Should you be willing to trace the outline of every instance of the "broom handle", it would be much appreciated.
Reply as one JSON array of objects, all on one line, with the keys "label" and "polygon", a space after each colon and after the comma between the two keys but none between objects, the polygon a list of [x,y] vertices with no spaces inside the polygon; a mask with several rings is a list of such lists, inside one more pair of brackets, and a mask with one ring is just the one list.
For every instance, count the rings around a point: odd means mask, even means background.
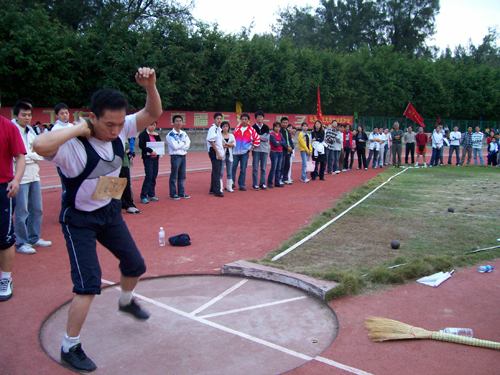
[{"label": "broom handle", "polygon": [[483,347],[493,349],[500,350],[500,343],[486,340],[482,340],[474,338],[469,338],[469,337],[452,334],[443,333],[437,332],[430,332],[431,336],[430,338],[434,340],[444,341],[473,346]]}]

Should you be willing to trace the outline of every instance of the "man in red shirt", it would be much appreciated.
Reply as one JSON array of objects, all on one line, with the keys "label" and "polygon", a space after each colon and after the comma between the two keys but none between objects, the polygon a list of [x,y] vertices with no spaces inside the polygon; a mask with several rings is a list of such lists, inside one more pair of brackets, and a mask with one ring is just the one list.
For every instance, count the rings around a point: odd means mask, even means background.
[{"label": "man in red shirt", "polygon": [[416,149],[417,156],[416,161],[415,167],[419,165],[419,159],[422,154],[424,165],[424,167],[428,167],[427,166],[425,158],[426,150],[426,145],[428,141],[428,137],[426,133],[423,132],[423,128],[421,125],[419,128],[419,132],[415,135],[417,151]]},{"label": "man in red shirt", "polygon": [[[14,227],[13,214],[15,206],[15,197],[19,190],[19,185],[24,173],[25,165],[25,158],[26,150],[20,134],[17,128],[12,122],[5,118],[0,116],[0,268],[1,272],[0,279],[0,301],[6,301],[12,297],[12,280],[11,276],[14,260],[16,238],[14,232]],[[16,171],[14,177],[13,168],[13,157],[16,161]]]}]

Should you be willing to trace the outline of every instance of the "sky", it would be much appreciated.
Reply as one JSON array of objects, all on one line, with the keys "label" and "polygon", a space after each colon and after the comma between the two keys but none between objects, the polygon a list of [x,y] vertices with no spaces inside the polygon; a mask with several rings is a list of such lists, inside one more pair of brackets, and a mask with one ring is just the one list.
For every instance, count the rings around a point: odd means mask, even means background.
[{"label": "sky", "polygon": [[[482,43],[484,37],[488,31],[488,27],[499,26],[500,33],[500,0],[440,0],[441,8],[436,18],[436,33],[432,40],[428,40],[428,45],[435,45],[444,50],[448,45],[453,51],[458,44],[467,45],[470,38],[475,46]],[[242,26],[248,28],[253,20],[254,24],[253,33],[271,32],[271,24],[275,23],[277,18],[276,13],[280,7],[285,9],[288,4],[303,7],[309,4],[314,8],[318,7],[320,0],[252,0],[248,1],[238,0],[195,0],[196,4],[192,13],[196,19],[202,20],[210,23],[217,22],[220,30],[230,33],[240,32]]]}]

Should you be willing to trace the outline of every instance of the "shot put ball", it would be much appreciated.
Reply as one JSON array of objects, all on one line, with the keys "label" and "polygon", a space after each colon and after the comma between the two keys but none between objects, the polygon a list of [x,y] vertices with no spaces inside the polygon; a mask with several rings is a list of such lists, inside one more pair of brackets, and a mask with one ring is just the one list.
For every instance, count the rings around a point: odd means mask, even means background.
[{"label": "shot put ball", "polygon": [[454,212],[454,208],[453,207],[449,207],[448,209],[448,213],[449,212],[453,213]]},{"label": "shot put ball", "polygon": [[400,242],[396,240],[395,240],[391,242],[391,248],[394,249],[398,249],[400,246]]}]

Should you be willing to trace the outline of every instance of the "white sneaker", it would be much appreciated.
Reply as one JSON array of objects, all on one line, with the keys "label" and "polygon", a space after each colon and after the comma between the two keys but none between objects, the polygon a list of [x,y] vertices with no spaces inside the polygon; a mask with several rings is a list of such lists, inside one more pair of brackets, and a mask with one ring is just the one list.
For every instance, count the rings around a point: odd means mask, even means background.
[{"label": "white sneaker", "polygon": [[52,242],[50,241],[46,241],[40,238],[37,242],[31,245],[33,247],[48,247],[52,245]]},{"label": "white sneaker", "polygon": [[415,167],[418,167],[419,165],[419,163],[417,161],[415,164]]},{"label": "white sneaker", "polygon": [[36,253],[36,251],[31,245],[27,244],[24,244],[18,248],[16,248],[16,251],[23,254],[32,254]]},{"label": "white sneaker", "polygon": [[301,182],[306,183],[307,183],[311,180],[307,178],[306,179],[302,179]]},{"label": "white sneaker", "polygon": [[347,169],[343,169],[342,171],[345,172],[343,171],[347,171]]},{"label": "white sneaker", "polygon": [[290,180],[288,180],[283,183],[290,185],[292,184],[292,181]]},{"label": "white sneaker", "polygon": [[5,301],[11,298],[12,296],[12,278],[3,278],[1,279],[0,280],[0,301]]},{"label": "white sneaker", "polygon": [[334,173],[336,174],[340,174],[341,173],[340,170],[338,170]]},{"label": "white sneaker", "polygon": [[126,212],[132,214],[141,214],[141,211],[139,210],[135,207],[131,207],[127,208]]}]

